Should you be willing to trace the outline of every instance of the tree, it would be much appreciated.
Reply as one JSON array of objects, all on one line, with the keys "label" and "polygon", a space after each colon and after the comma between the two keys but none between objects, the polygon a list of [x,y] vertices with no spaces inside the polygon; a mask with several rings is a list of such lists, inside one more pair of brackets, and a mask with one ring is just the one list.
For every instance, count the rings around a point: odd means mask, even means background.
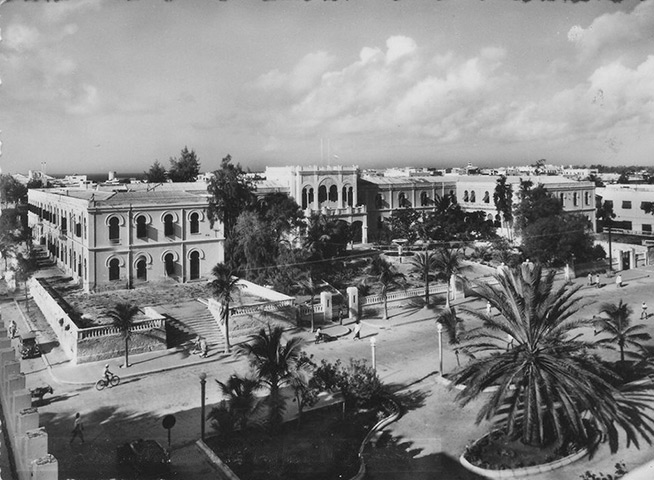
[{"label": "tree", "polygon": [[17,180],[11,175],[7,174],[0,174],[0,202],[3,204],[24,202],[26,199],[28,190],[26,185],[23,184]]},{"label": "tree", "polygon": [[299,205],[288,194],[278,192],[269,193],[258,199],[256,206],[256,210],[259,216],[272,230],[275,234],[277,242],[281,240],[291,231],[298,228],[303,224],[304,214]]},{"label": "tree", "polygon": [[609,271],[612,271],[612,234],[611,236],[613,220],[616,216],[613,210],[613,201],[602,201],[600,197],[597,203],[596,217],[598,221],[598,231],[602,231],[604,226],[608,227],[608,237],[609,249],[608,253],[609,259]]},{"label": "tree", "polygon": [[231,155],[227,155],[222,161],[220,170],[215,170],[206,190],[211,196],[208,209],[208,214],[212,228],[216,221],[223,222],[225,238],[231,238],[233,228],[239,215],[250,207],[257,200],[254,194],[255,186],[246,176],[240,164],[233,165]]},{"label": "tree", "polygon": [[254,211],[245,211],[237,219],[231,238],[227,241],[228,245],[227,250],[231,253],[228,257],[228,263],[233,270],[241,267],[246,273],[247,278],[258,283],[265,282],[266,272],[266,267],[275,265],[279,250],[279,242],[270,224],[266,223]]},{"label": "tree", "polygon": [[291,365],[290,374],[290,385],[294,393],[294,400],[297,404],[298,408],[298,428],[300,425],[304,408],[312,406],[318,401],[318,395],[320,388],[314,378],[314,373],[317,367],[313,360],[313,356],[309,356],[302,350],[298,359]]},{"label": "tree", "polygon": [[[500,314],[490,317],[478,311],[467,309],[467,313],[483,321],[483,326],[469,331],[464,347],[477,357],[453,375],[454,385],[466,385],[456,398],[464,405],[481,396],[483,403],[476,421],[491,420],[511,438],[519,438],[525,445],[544,446],[553,442],[558,446],[572,439],[592,446],[598,428],[607,433],[612,452],[617,449],[618,425],[626,432],[628,440],[638,445],[638,434],[649,442],[651,416],[645,412],[643,393],[645,386],[631,394],[612,385],[608,379],[616,377],[592,351],[594,344],[581,340],[580,335],[570,336],[575,328],[591,324],[591,320],[574,319],[573,315],[581,308],[581,297],[576,295],[581,286],[554,285],[555,270],[544,274],[540,265],[531,268],[524,266],[495,275],[496,285],[480,282],[473,285],[473,296],[488,301]],[[515,345],[510,350],[505,347],[507,338],[511,338]],[[492,393],[482,393],[490,386],[496,387]],[[651,393],[644,396],[651,399]]]},{"label": "tree", "polygon": [[193,150],[189,151],[186,145],[182,150],[179,158],[171,158],[170,161],[171,166],[168,172],[168,176],[172,182],[192,182],[196,180],[199,174],[200,168],[200,163],[195,152]]},{"label": "tree", "polygon": [[434,257],[434,265],[436,269],[442,273],[445,278],[447,287],[446,300],[446,308],[450,309],[451,285],[451,279],[467,267],[462,264],[462,257],[459,249],[453,248],[442,248],[437,250]]},{"label": "tree", "polygon": [[[261,385],[259,380],[250,376],[240,376],[233,373],[225,383],[216,380],[225,399],[227,409],[234,417],[234,423],[237,428],[245,429],[249,419],[258,409],[260,404],[256,392]],[[211,412],[209,418],[213,417]]]},{"label": "tree", "polygon": [[165,168],[160,164],[158,160],[154,162],[154,163],[147,172],[144,172],[147,182],[152,183],[163,183],[167,181],[167,173]]},{"label": "tree", "polygon": [[140,311],[139,307],[136,306],[129,303],[117,303],[114,308],[108,311],[107,314],[112,320],[112,325],[118,329],[125,342],[125,368],[129,367],[129,341],[131,337],[132,328],[134,324],[135,317]]},{"label": "tree", "polygon": [[25,301],[27,312],[29,313],[28,291],[27,282],[31,276],[38,268],[37,259],[31,250],[26,257],[19,252],[16,256],[15,278],[18,283],[22,282],[24,287]]},{"label": "tree", "polygon": [[507,232],[507,236],[511,237],[513,226],[513,196],[512,185],[507,183],[507,176],[501,175],[497,180],[496,187],[493,194],[493,200],[498,213],[501,217],[505,228]]},{"label": "tree", "polygon": [[600,313],[607,315],[608,318],[600,317],[598,324],[598,333],[605,333],[610,336],[597,340],[597,345],[605,345],[612,349],[616,344],[620,352],[620,359],[623,363],[625,359],[625,348],[630,347],[636,348],[640,353],[645,351],[642,342],[651,339],[651,335],[645,331],[646,327],[642,324],[636,325],[631,324],[631,316],[633,312],[629,305],[620,300],[618,304],[610,303],[603,303],[600,308]]},{"label": "tree", "polygon": [[237,354],[247,357],[250,365],[259,380],[267,386],[270,395],[266,402],[269,406],[269,419],[270,425],[273,430],[281,423],[285,405],[284,400],[280,393],[280,389],[285,385],[289,384],[293,375],[293,371],[299,368],[298,364],[301,354],[302,340],[299,336],[291,337],[285,344],[282,339],[283,331],[282,327],[270,327],[266,330],[262,328],[258,333],[250,337],[251,341],[238,346]]},{"label": "tree", "polygon": [[229,313],[230,305],[235,299],[235,294],[240,290],[239,278],[235,275],[235,271],[231,268],[222,263],[219,263],[213,267],[212,272],[214,278],[210,284],[215,298],[221,305],[221,319],[225,341],[225,353],[229,354],[231,349],[229,335]]},{"label": "tree", "polygon": [[405,283],[405,275],[397,271],[394,265],[381,256],[375,256],[367,268],[368,278],[380,286],[383,305],[383,319],[388,320],[387,297],[388,291],[394,287],[404,287]]},{"label": "tree", "polygon": [[391,232],[392,239],[407,239],[411,244],[418,238],[418,232],[414,227],[421,217],[421,213],[416,210],[415,208],[406,208],[394,209],[387,222]]},{"label": "tree", "polygon": [[453,347],[457,362],[457,366],[460,367],[460,360],[459,356],[461,343],[464,331],[464,324],[463,319],[459,318],[454,307],[450,307],[441,312],[439,316],[437,317],[436,322],[442,325],[446,333],[448,339],[448,343]]},{"label": "tree", "polygon": [[349,224],[342,220],[330,217],[321,213],[313,213],[307,221],[307,226],[303,241],[305,249],[309,252],[309,256],[308,260],[314,261],[328,259],[343,255],[346,249],[348,243],[351,239],[351,235]]},{"label": "tree", "polygon": [[430,278],[434,270],[436,270],[436,261],[435,254],[431,251],[417,252],[413,257],[410,258],[409,262],[411,266],[411,271],[421,274],[425,287],[425,308],[429,308],[429,288]]},{"label": "tree", "polygon": [[545,159],[538,159],[533,166],[535,175],[543,175],[547,173],[545,165],[546,161]]}]

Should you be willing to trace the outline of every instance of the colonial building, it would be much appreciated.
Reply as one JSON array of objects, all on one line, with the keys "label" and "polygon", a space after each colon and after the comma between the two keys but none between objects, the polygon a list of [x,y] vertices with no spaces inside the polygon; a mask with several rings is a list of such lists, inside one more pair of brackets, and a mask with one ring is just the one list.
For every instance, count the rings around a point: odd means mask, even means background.
[{"label": "colonial building", "polygon": [[597,196],[601,198],[603,202],[611,202],[615,216],[612,227],[613,231],[646,237],[654,237],[653,224],[654,226],[654,215],[650,213],[646,213],[644,209],[650,207],[654,204],[654,185],[644,185],[616,184],[596,189]]},{"label": "colonial building", "polygon": [[28,219],[34,241],[45,247],[51,256],[64,271],[80,281],[86,291],[128,288],[149,282],[173,281],[182,283],[207,277],[214,265],[224,260],[224,236],[222,226],[218,221],[212,228],[207,217],[208,196],[205,183],[169,183],[160,185],[137,184],[116,187],[37,189],[30,190],[28,195],[29,209]]}]

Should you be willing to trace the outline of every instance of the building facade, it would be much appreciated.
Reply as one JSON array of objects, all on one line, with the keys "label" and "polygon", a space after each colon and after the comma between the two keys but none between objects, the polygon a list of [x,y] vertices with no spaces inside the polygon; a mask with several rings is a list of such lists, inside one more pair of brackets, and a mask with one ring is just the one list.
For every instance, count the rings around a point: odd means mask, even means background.
[{"label": "building facade", "polygon": [[604,202],[611,202],[615,216],[613,223],[612,230],[627,234],[648,237],[654,237],[653,227],[654,225],[654,215],[650,213],[646,213],[644,209],[650,207],[654,204],[654,185],[646,185],[616,184],[596,189],[597,196]]},{"label": "building facade", "polygon": [[206,278],[215,264],[224,261],[224,236],[222,226],[218,221],[212,228],[207,215],[208,197],[205,184],[180,184],[132,185],[125,187],[98,187],[94,189],[68,188],[30,190],[28,197],[29,208],[28,219],[34,242],[43,246],[63,270],[81,283],[86,291],[96,291],[125,288],[156,282],[187,282]]}]

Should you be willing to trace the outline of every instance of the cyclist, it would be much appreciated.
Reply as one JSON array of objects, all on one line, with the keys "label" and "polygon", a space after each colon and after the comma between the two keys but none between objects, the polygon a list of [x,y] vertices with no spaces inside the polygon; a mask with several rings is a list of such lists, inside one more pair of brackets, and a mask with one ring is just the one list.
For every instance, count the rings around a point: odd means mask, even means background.
[{"label": "cyclist", "polygon": [[103,371],[103,376],[107,383],[110,384],[110,382],[114,374],[109,370],[109,364],[105,364]]}]

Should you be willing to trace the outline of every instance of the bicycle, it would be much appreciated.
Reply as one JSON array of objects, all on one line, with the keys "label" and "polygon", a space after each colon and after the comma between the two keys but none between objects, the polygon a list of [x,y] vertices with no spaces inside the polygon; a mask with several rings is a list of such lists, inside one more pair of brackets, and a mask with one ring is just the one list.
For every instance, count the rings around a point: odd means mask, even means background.
[{"label": "bicycle", "polygon": [[102,378],[97,381],[95,385],[96,389],[100,391],[104,389],[106,387],[111,387],[109,388],[116,386],[120,383],[120,379],[117,375],[113,374],[112,375],[110,379]]}]

